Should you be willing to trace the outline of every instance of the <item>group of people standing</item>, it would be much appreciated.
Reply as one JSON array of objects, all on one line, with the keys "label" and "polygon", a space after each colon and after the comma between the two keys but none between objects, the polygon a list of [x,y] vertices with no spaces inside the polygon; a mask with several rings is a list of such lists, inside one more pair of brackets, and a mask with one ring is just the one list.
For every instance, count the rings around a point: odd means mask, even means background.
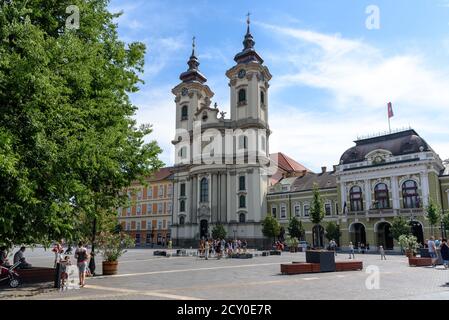
[{"label": "group of people standing", "polygon": [[234,253],[245,253],[247,249],[247,244],[246,240],[241,240],[237,239],[233,240],[217,239],[201,239],[199,246],[198,253],[200,257],[205,257],[206,261],[211,257],[215,257],[219,259],[226,256],[229,257]]},{"label": "group of people standing", "polygon": [[439,253],[443,262],[444,267],[446,270],[449,266],[449,246],[447,242],[447,239],[442,238],[435,240],[435,236],[433,236],[429,238],[431,239],[426,240],[426,244],[428,249],[429,254],[432,260],[432,266],[434,266],[435,267],[439,258]]},{"label": "group of people standing", "polygon": [[[76,261],[79,273],[79,284],[81,287],[85,287],[85,282],[86,276],[91,275],[88,266],[88,262],[91,256],[88,252],[83,242],[80,241],[76,249],[74,254],[74,258]],[[63,287],[68,277],[67,271],[67,266],[71,265],[71,258],[67,254],[71,254],[72,250],[70,246],[65,252],[66,253],[65,258],[61,258],[65,251],[60,243],[56,243],[51,251],[55,254],[54,266],[56,267],[59,262],[61,269],[61,279]]]}]

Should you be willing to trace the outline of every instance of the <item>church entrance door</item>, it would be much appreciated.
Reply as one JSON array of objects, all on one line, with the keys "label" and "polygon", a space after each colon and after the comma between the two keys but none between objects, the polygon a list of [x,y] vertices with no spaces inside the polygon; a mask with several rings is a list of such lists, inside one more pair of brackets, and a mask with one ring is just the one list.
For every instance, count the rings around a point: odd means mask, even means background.
[{"label": "church entrance door", "polygon": [[202,239],[206,239],[208,236],[208,221],[206,220],[201,220],[200,223],[200,238]]}]

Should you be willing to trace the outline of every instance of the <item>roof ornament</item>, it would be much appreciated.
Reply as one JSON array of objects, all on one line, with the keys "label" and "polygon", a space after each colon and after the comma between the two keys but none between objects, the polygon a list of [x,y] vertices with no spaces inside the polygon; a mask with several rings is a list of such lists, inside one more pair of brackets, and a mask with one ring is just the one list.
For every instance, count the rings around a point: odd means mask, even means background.
[{"label": "roof ornament", "polygon": [[248,11],[247,18],[247,34],[250,34],[250,17],[251,13],[249,12]]},{"label": "roof ornament", "polygon": [[224,118],[226,114],[226,112],[222,111],[221,113],[220,111],[221,119],[225,119]]},{"label": "roof ornament", "polygon": [[195,42],[196,38],[194,35],[192,38],[192,52],[191,56],[194,57],[195,55],[195,49],[196,45]]}]

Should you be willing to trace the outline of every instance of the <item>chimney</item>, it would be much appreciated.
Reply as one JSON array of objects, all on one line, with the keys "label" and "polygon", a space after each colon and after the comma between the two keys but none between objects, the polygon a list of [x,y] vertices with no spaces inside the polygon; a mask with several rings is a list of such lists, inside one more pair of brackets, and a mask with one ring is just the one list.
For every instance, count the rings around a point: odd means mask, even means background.
[{"label": "chimney", "polygon": [[322,173],[326,173],[327,169],[327,167],[323,166],[322,168],[321,166]]}]

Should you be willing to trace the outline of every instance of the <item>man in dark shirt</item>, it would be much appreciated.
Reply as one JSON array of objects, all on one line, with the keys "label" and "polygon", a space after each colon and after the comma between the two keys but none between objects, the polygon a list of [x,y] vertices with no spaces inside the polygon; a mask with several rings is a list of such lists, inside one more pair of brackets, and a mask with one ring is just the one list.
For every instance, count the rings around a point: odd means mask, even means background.
[{"label": "man in dark shirt", "polygon": [[32,267],[32,265],[26,262],[26,260],[24,256],[24,253],[26,248],[23,246],[15,253],[14,258],[14,264],[20,262],[20,264],[18,267],[18,268],[23,269],[28,269]]}]

